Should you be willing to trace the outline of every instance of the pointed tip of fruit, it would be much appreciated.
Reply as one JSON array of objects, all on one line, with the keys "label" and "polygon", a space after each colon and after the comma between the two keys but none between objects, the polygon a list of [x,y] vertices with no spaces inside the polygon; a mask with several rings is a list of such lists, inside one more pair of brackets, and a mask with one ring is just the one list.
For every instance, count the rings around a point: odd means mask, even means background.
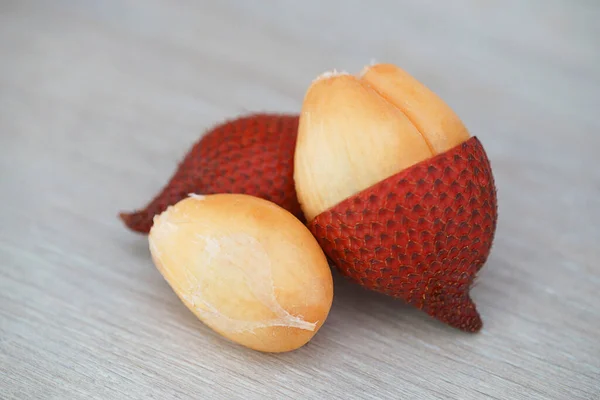
[{"label": "pointed tip of fruit", "polygon": [[126,225],[129,226],[131,219],[132,213],[126,212],[122,211],[124,212],[119,212],[118,215],[119,219]]},{"label": "pointed tip of fruit", "polygon": [[468,294],[458,300],[443,302],[436,302],[434,306],[430,305],[424,309],[429,315],[448,325],[468,333],[477,333],[483,328],[483,322],[476,308],[475,304]]},{"label": "pointed tip of fruit", "polygon": [[477,316],[472,322],[469,326],[470,327],[470,331],[469,329],[468,332],[475,333],[480,332],[483,327],[483,322],[480,316],[478,314]]},{"label": "pointed tip of fruit", "polygon": [[150,228],[146,222],[146,220],[141,212],[119,212],[118,215],[119,218],[124,224],[127,228],[135,232],[146,234],[149,232]]}]

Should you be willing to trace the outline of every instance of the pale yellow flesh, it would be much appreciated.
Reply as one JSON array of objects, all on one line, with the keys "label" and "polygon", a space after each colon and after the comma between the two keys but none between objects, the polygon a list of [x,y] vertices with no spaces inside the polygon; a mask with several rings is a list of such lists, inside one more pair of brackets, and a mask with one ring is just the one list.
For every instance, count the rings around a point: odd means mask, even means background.
[{"label": "pale yellow flesh", "polygon": [[308,220],[312,220],[316,215],[358,192],[373,185],[391,175],[433,155],[420,133],[403,113],[371,89],[361,83],[355,76],[345,74],[328,76],[314,82],[306,94],[301,112],[295,158],[295,180],[299,201]]},{"label": "pale yellow flesh", "polygon": [[446,151],[467,140],[470,136],[462,122],[449,106],[434,93],[406,72],[391,64],[376,64],[365,69],[359,78],[348,74],[327,73],[315,80],[306,93],[300,116],[298,136],[294,162],[294,178],[299,201],[308,221],[312,221],[317,215],[359,192],[372,186],[386,178],[433,156]]},{"label": "pale yellow flesh", "polygon": [[446,151],[467,140],[471,136],[460,119],[448,105],[441,98],[412,76],[397,66],[390,64],[377,64],[364,69],[360,79],[371,87],[387,100],[403,112],[411,121],[424,137],[435,155]]},{"label": "pale yellow flesh", "polygon": [[290,213],[270,202],[250,196],[233,194],[221,194],[186,198],[157,217],[149,236],[150,249],[155,265],[185,305],[203,322],[221,335],[252,349],[268,352],[278,352],[294,350],[308,342],[326,320],[333,300],[333,288],[331,272],[325,255],[308,229]]}]

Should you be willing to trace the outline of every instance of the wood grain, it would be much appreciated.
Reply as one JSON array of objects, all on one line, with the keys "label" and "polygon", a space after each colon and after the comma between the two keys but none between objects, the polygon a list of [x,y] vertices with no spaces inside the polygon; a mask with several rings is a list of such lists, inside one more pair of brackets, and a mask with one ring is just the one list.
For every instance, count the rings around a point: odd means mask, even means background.
[{"label": "wood grain", "polygon": [[[0,8],[0,399],[263,399],[267,398],[422,399],[600,399],[600,168],[596,157],[600,146],[600,24],[600,4],[596,1],[489,0],[425,1],[258,1],[44,1],[2,0]],[[185,309],[152,265],[145,238],[127,231],[115,216],[120,210],[140,207],[165,183],[181,156],[205,129],[227,117],[251,111],[298,111],[309,81],[332,67],[357,72],[372,59],[400,64],[447,100],[484,144],[492,161],[499,191],[499,224],[493,253],[472,293],[486,325],[479,335],[456,332],[393,300],[364,291],[336,276],[334,307],[325,326],[309,344],[295,353],[266,355],[246,350],[221,339]]]}]

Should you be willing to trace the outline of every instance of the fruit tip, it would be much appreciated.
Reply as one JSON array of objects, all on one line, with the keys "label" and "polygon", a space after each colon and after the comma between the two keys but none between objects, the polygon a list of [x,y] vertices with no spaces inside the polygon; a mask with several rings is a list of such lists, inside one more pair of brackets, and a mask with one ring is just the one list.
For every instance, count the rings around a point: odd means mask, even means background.
[{"label": "fruit tip", "polygon": [[147,233],[144,228],[144,227],[139,225],[138,221],[139,213],[133,212],[125,212],[123,211],[118,213],[118,217],[127,228],[134,232],[143,234]]},{"label": "fruit tip", "polygon": [[132,229],[133,220],[135,216],[135,212],[128,212],[122,211],[118,213],[118,214],[119,219],[127,226]]}]

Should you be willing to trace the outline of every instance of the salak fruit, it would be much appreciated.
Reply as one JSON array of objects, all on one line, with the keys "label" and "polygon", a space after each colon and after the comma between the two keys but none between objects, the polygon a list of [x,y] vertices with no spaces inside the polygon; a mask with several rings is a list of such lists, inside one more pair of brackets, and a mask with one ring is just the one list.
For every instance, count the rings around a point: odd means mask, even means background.
[{"label": "salak fruit", "polygon": [[475,276],[487,260],[495,233],[497,217],[496,189],[488,158],[478,138],[472,137],[459,118],[443,100],[402,69],[390,64],[378,64],[366,68],[360,76],[334,72],[322,75],[313,82],[305,96],[300,117],[294,169],[296,191],[309,228],[327,254],[342,274],[365,287],[403,300],[445,323],[465,331],[475,332],[481,329],[482,321],[469,294]]},{"label": "salak fruit", "polygon": [[253,195],[273,202],[294,214],[298,219],[304,219],[298,203],[293,181],[293,158],[296,141],[298,124],[298,114],[257,113],[238,117],[224,122],[214,127],[192,146],[165,187],[142,209],[132,212],[121,212],[120,217],[131,230],[148,234],[153,222],[153,217],[192,193],[210,194],[221,193],[235,193]]},{"label": "salak fruit", "polygon": [[151,254],[157,268],[184,304],[205,324],[221,335],[237,343],[252,349],[265,352],[283,352],[297,349],[311,340],[326,320],[333,302],[333,286],[331,270],[325,255],[312,234],[303,223],[286,210],[269,201],[245,194],[215,194],[206,196],[190,195],[156,216],[148,237]]}]

